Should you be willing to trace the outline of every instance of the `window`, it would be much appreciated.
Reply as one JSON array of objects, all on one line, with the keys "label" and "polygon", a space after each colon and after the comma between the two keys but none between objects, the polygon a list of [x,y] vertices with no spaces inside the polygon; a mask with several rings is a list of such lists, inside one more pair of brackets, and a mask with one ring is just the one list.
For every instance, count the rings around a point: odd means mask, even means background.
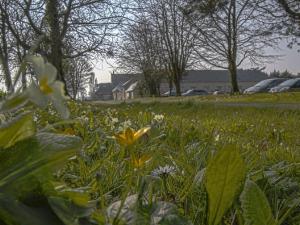
[{"label": "window", "polygon": [[293,88],[300,88],[300,80],[296,82],[293,86]]}]

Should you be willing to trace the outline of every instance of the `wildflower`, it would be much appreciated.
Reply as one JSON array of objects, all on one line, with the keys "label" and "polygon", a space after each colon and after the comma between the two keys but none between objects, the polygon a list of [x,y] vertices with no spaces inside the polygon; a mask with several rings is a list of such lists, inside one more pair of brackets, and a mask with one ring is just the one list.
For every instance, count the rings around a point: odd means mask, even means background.
[{"label": "wildflower", "polygon": [[128,128],[128,127],[132,126],[132,122],[129,120],[127,120],[123,122],[123,126],[124,128]]},{"label": "wildflower", "polygon": [[153,121],[157,122],[158,123],[162,123],[164,119],[164,115],[155,115],[153,119]]},{"label": "wildflower", "polygon": [[137,169],[142,167],[151,160],[151,157],[147,155],[144,155],[138,158],[134,156],[132,159],[132,163],[135,168],[137,168]]},{"label": "wildflower", "polygon": [[114,124],[119,122],[118,118],[111,118],[111,123]]},{"label": "wildflower", "polygon": [[127,146],[132,145],[134,143],[145,134],[150,130],[150,127],[144,127],[146,128],[141,128],[141,129],[135,132],[133,129],[129,128],[128,128],[124,130],[120,133],[115,135],[116,140],[122,145]]},{"label": "wildflower", "polygon": [[153,170],[151,174],[153,175],[151,176],[160,177],[165,177],[169,175],[174,175],[176,171],[176,167],[171,165],[166,165],[163,167],[159,166],[157,169]]},{"label": "wildflower", "polygon": [[45,108],[50,101],[54,106],[59,113],[65,118],[69,117],[69,112],[63,101],[68,98],[66,97],[64,91],[64,84],[61,82],[56,80],[57,71],[55,67],[51,64],[47,62],[40,56],[35,56],[31,55],[27,56],[27,60],[32,66],[37,77],[38,81],[37,83],[33,82],[28,89],[28,95],[30,100],[37,105],[41,107]]}]

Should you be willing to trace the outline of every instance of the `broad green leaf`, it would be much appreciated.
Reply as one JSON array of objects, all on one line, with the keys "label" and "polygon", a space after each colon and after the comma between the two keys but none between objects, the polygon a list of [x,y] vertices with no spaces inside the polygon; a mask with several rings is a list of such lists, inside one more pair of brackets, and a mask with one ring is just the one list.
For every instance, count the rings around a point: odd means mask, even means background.
[{"label": "broad green leaf", "polygon": [[17,93],[13,95],[4,100],[0,103],[0,111],[4,112],[8,112],[19,108],[25,105],[28,101],[28,95],[27,97],[26,93]]},{"label": "broad green leaf", "polygon": [[80,206],[74,205],[71,200],[66,199],[58,197],[49,197],[48,201],[51,207],[59,218],[63,221],[65,225],[79,225],[79,219],[81,218],[88,217],[93,213],[94,209],[94,205],[84,207]]},{"label": "broad green leaf", "polygon": [[0,148],[8,148],[12,146],[19,141],[26,139],[34,135],[35,131],[35,128],[32,117],[32,114],[24,114],[7,123],[2,125],[0,128]]},{"label": "broad green leaf", "polygon": [[40,133],[33,137],[28,139],[0,152],[0,188],[9,188],[11,184],[15,185],[21,180],[25,181],[28,176],[40,173],[44,174],[48,170],[53,169],[57,166],[61,165],[67,158],[75,154],[77,150],[81,148],[82,140],[75,136],[70,136],[47,133]]},{"label": "broad green leaf", "polygon": [[264,193],[257,185],[257,184],[252,181],[248,180],[245,185],[243,192],[241,195],[240,199],[242,204],[243,214],[245,221],[245,225],[276,225],[276,223],[273,217],[272,213],[271,208],[266,197]]},{"label": "broad green leaf", "polygon": [[5,224],[14,225],[61,225],[61,223],[54,214],[50,211],[46,209],[44,211],[40,206],[39,210],[32,208],[28,207],[18,200],[6,194],[0,193],[0,225],[2,220]]},{"label": "broad green leaf", "polygon": [[234,147],[228,147],[221,150],[212,158],[207,167],[206,172],[206,181],[205,185],[207,190],[209,202],[209,225],[216,225],[220,224],[222,218],[226,212],[231,206],[244,180],[245,176],[245,165],[241,156],[238,150]]}]

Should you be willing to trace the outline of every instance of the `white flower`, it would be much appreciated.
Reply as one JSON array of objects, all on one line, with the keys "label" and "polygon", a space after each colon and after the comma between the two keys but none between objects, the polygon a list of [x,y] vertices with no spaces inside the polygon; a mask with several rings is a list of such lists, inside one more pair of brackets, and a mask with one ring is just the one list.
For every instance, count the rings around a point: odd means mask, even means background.
[{"label": "white flower", "polygon": [[155,121],[159,123],[162,123],[164,119],[164,115],[155,115],[153,119],[153,121]]},{"label": "white flower", "polygon": [[111,123],[114,124],[119,122],[118,118],[111,118]]},{"label": "white flower", "polygon": [[132,122],[129,120],[125,120],[127,121],[124,121],[122,125],[123,125],[124,128],[127,128],[132,126]]},{"label": "white flower", "polygon": [[30,100],[37,105],[43,108],[47,106],[50,101],[56,109],[61,115],[62,117],[67,118],[69,117],[69,112],[68,108],[64,104],[64,100],[69,98],[64,94],[64,84],[61,82],[56,80],[57,72],[56,68],[51,64],[47,62],[40,56],[35,56],[31,55],[27,56],[27,60],[33,68],[36,75],[38,81],[37,83],[33,81],[27,90],[27,93]]},{"label": "white flower", "polygon": [[152,176],[158,177],[162,176],[173,175],[176,173],[176,167],[171,165],[166,165],[163,167],[160,166],[151,172]]}]

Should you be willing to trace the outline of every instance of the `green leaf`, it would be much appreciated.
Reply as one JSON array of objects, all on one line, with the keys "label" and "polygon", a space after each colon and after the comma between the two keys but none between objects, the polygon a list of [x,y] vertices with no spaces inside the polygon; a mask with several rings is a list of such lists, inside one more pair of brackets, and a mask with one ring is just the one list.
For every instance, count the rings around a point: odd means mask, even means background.
[{"label": "green leaf", "polygon": [[14,225],[42,225],[40,224],[47,225],[61,225],[61,222],[57,220],[57,217],[52,213],[48,210],[44,210],[41,208],[37,209],[31,208],[27,206],[18,200],[13,197],[9,196],[10,195],[0,193],[0,224],[2,224],[1,222],[2,220],[5,224]]},{"label": "green leaf", "polygon": [[245,177],[245,165],[241,156],[238,150],[234,147],[227,147],[218,152],[211,160],[207,167],[206,172],[206,181],[205,185],[207,190],[209,202],[209,225],[218,225],[221,221],[222,217],[231,206],[238,192]]},{"label": "green leaf", "polygon": [[245,221],[245,225],[276,225],[276,223],[273,217],[272,213],[271,208],[266,197],[264,193],[257,185],[257,184],[252,181],[248,180],[245,185],[243,192],[241,195],[240,199],[242,204],[243,214]]},{"label": "green leaf", "polygon": [[0,111],[5,112],[7,112],[12,111],[21,107],[25,105],[28,101],[28,95],[27,97],[26,93],[17,93],[13,95],[12,95],[6,99],[1,102],[0,107]]},{"label": "green leaf", "polygon": [[81,139],[75,136],[70,136],[47,133],[38,133],[36,136],[21,142],[12,147],[2,151],[0,151],[0,188],[5,188],[10,189],[12,183],[15,187],[20,180],[25,182],[27,177],[41,173],[41,178],[46,171],[49,171],[62,164],[69,157],[75,154],[77,150],[81,148],[82,143]]},{"label": "green leaf", "polygon": [[81,218],[88,217],[93,213],[94,209],[94,205],[84,207],[80,206],[74,205],[71,200],[63,199],[65,198],[55,197],[50,197],[48,200],[51,207],[58,217],[63,221],[65,225],[79,225],[79,219]]},{"label": "green leaf", "polygon": [[32,114],[24,114],[7,123],[2,125],[0,128],[0,148],[8,148],[12,146],[19,141],[26,139],[34,135],[35,131],[35,128],[34,123],[32,118]]}]

